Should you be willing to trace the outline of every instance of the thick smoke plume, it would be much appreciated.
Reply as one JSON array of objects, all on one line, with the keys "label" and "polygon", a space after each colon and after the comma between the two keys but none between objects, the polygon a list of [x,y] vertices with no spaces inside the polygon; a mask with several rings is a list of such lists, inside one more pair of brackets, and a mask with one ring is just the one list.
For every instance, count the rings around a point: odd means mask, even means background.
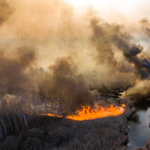
[{"label": "thick smoke plume", "polygon": [[[140,99],[144,97],[149,97],[150,95],[150,88],[149,84],[150,78],[149,79],[150,69],[150,61],[149,63],[150,58],[149,51],[149,47],[148,49],[144,51],[144,52],[140,54],[140,58],[136,63],[136,64],[138,67],[140,72],[143,76],[144,77],[143,79],[145,80],[141,80],[136,83],[135,86],[129,88],[126,94],[125,95],[125,91],[122,96],[125,97],[129,95],[133,95],[138,99]],[[144,40],[148,40],[150,36],[150,26],[149,22],[147,18],[144,18],[139,21],[141,26],[142,32],[143,30]]]},{"label": "thick smoke plume", "polygon": [[[128,93],[126,94],[131,95],[135,95],[135,97],[139,99],[143,97],[149,97],[150,95],[150,85],[149,87],[150,81],[148,80],[144,80],[139,82],[133,87],[128,89]],[[122,96],[125,97],[126,95],[124,92]]]},{"label": "thick smoke plume", "polygon": [[[48,94],[54,95],[59,97],[61,98],[60,100],[63,106],[63,103],[69,104],[70,106],[69,108],[73,111],[74,111],[82,105],[87,105],[94,106],[94,95],[91,94],[93,93],[89,91],[89,88],[87,84],[83,78],[80,74],[78,76],[77,71],[77,67],[74,63],[72,59],[69,57],[65,58],[59,58],[57,59],[55,64],[50,66],[49,69],[52,70],[52,74],[49,85],[48,89]],[[44,90],[44,87],[43,88]]]},{"label": "thick smoke plume", "polygon": [[50,102],[54,101],[59,103],[61,107],[60,106],[60,111],[64,114],[75,112],[76,110],[81,108],[81,105],[87,105],[94,106],[95,94],[89,90],[89,86],[88,85],[82,76],[83,75],[78,74],[78,69],[71,57],[65,57],[61,58],[58,58],[55,63],[54,65],[50,65],[49,67],[49,71],[45,71],[43,70],[40,74],[38,70],[34,70],[34,73],[36,77],[36,81],[38,88],[38,92],[40,97],[42,101],[50,101]]},{"label": "thick smoke plume", "polygon": [[[111,82],[108,78],[110,85],[114,82],[117,83],[120,81],[118,77],[118,73],[121,80],[125,82],[123,83],[129,86],[133,86],[140,81],[141,83],[144,79],[144,82],[142,83],[146,83],[143,89],[144,90],[148,82],[150,73],[150,61],[148,53],[144,52],[143,51],[143,46],[140,45],[133,42],[133,37],[125,30],[123,26],[116,24],[117,23],[110,24],[101,20],[101,19],[96,18],[92,19],[91,19],[90,23],[92,30],[92,36],[91,40],[94,46],[96,46],[96,50],[97,52],[95,56],[97,64],[101,66],[105,65],[107,68],[104,70],[109,70],[109,76],[112,80]],[[128,94],[134,94],[135,89],[139,86],[137,85],[132,89],[134,90],[129,90]],[[148,27],[146,28],[145,26],[144,30],[148,36]],[[147,20],[142,20],[142,23],[147,24]],[[146,93],[150,92],[146,89]],[[113,80],[116,75],[115,81]],[[145,91],[143,94],[145,95]],[[140,93],[142,93],[142,90],[141,91]]]},{"label": "thick smoke plume", "polygon": [[[92,32],[93,30],[92,40],[95,46],[98,53],[97,57],[96,55],[97,62],[110,65],[112,67],[114,67],[115,71],[123,72],[126,74],[130,73],[134,73],[137,77],[137,78],[144,79],[148,78],[150,69],[150,61],[146,58],[140,58],[139,54],[142,53],[143,48],[140,44],[136,44],[131,42],[131,37],[128,32],[123,32],[123,27],[117,24],[109,24],[104,22],[100,23],[98,19],[92,19],[91,22]],[[116,57],[115,59],[115,54],[118,52],[122,52],[121,53],[123,60],[119,60],[119,62]],[[127,60],[129,64],[127,68],[121,64]],[[132,70],[130,69],[128,68],[132,68]]]},{"label": "thick smoke plume", "polygon": [[8,94],[13,94],[13,89],[18,88],[29,88],[31,87],[27,87],[28,81],[27,75],[26,73],[27,69],[29,69],[34,63],[36,59],[36,53],[34,48],[24,46],[19,48],[14,52],[13,53],[17,56],[13,58],[6,56],[6,55],[4,51],[5,50],[1,50],[0,59],[0,85],[2,90],[1,91],[5,90],[3,94],[6,94],[8,91]]},{"label": "thick smoke plume", "polygon": [[[40,100],[45,103],[45,102],[54,101],[54,100],[60,104],[61,108],[61,113],[65,114],[75,112],[76,110],[81,108],[81,105],[87,105],[94,106],[94,100],[95,98],[91,91],[90,93],[89,87],[81,75],[77,71],[77,67],[71,57],[58,58],[54,65],[49,65],[49,71],[44,71],[41,67],[41,69],[35,67],[37,55],[34,48],[29,47],[22,47],[15,50],[16,57],[12,58],[6,57],[4,51],[1,51],[0,63],[1,65],[0,75],[1,81],[0,83],[1,87],[1,96],[5,96],[5,94],[17,95],[21,96],[25,96],[21,91],[23,90],[30,102],[30,97],[28,97],[28,93],[29,93],[38,99],[37,95],[39,95]],[[37,103],[37,100],[32,99],[33,103]],[[21,98],[24,99],[24,97]]]}]

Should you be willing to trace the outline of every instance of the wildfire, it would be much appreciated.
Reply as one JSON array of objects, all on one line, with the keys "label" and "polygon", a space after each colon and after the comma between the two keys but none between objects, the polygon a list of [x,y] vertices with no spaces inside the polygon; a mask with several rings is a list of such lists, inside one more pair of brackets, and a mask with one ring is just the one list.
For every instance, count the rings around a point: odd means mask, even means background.
[{"label": "wildfire", "polygon": [[97,118],[101,118],[111,116],[116,116],[120,115],[124,112],[124,108],[122,107],[115,107],[111,105],[109,108],[102,107],[100,106],[96,106],[99,108],[96,108],[96,110],[91,109],[90,106],[82,106],[83,110],[82,108],[82,111],[78,112],[78,115],[67,116],[66,118],[69,119],[81,121],[86,120],[92,120]]},{"label": "wildfire", "polygon": [[52,114],[48,113],[49,114],[41,114],[39,115],[44,115],[45,116],[46,115],[48,116],[61,118],[64,116]]},{"label": "wildfire", "polygon": [[[122,107],[115,107],[112,105],[111,104],[109,108],[108,108],[100,106],[97,106],[96,109],[91,109],[91,107],[89,106],[82,106],[83,109],[81,111],[77,111],[77,115],[69,115],[65,117],[68,119],[79,121],[88,120],[93,120],[99,118],[107,117],[112,116],[117,116],[123,114],[125,105],[123,104],[122,103]],[[64,116],[60,116],[51,114],[42,114],[45,115],[56,117],[62,118]]]}]

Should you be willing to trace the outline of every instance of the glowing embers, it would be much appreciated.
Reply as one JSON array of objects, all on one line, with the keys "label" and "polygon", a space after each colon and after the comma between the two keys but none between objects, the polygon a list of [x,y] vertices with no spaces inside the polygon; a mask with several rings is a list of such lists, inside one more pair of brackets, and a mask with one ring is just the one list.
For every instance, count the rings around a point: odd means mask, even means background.
[{"label": "glowing embers", "polygon": [[62,118],[64,116],[58,115],[48,113],[46,114],[39,114],[41,115],[54,117]]},{"label": "glowing embers", "polygon": [[[109,108],[108,108],[100,106],[96,106],[96,107],[93,111],[93,108],[92,110],[90,106],[82,106],[83,109],[81,111],[77,111],[77,115],[69,115],[65,117],[68,119],[80,121],[87,120],[93,120],[99,118],[107,117],[112,116],[117,116],[123,114],[125,105],[123,104],[122,103],[122,107],[115,107],[112,105],[111,104]],[[62,118],[63,116],[56,115],[52,114],[43,114],[41,115],[45,115],[49,116]]]},{"label": "glowing embers", "polygon": [[120,115],[124,112],[124,108],[122,108],[126,105],[124,105],[121,107],[115,107],[111,105],[109,108],[102,107],[100,106],[96,106],[98,107],[94,110],[89,107],[91,106],[82,106],[83,110],[79,112],[78,110],[78,115],[72,115],[65,117],[68,119],[76,120],[80,121],[87,120],[91,120],[95,119],[100,118],[111,116],[116,116]]}]

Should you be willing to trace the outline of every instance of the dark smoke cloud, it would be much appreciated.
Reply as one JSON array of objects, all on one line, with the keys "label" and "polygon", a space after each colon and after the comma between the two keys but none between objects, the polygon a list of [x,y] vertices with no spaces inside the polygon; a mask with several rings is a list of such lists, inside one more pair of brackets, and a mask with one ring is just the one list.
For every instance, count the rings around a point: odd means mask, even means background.
[{"label": "dark smoke cloud", "polygon": [[[140,79],[145,79],[149,77],[149,75],[150,67],[149,69],[150,62],[148,59],[144,58],[140,58],[139,54],[142,53],[143,48],[140,44],[136,44],[131,42],[131,36],[127,32],[123,30],[123,26],[121,26],[117,24],[110,24],[100,21],[96,18],[95,20],[95,18],[91,20],[91,27],[93,32],[92,36],[92,40],[95,45],[96,45],[96,49],[98,53],[97,60],[97,62],[103,63],[107,63],[108,64],[116,70],[113,71],[121,71],[119,64],[123,61],[126,60],[130,63],[131,67],[133,67],[134,71],[133,73],[136,74],[137,78],[140,76]],[[118,51],[122,53],[122,55],[124,58],[124,60],[118,61],[117,60],[115,57],[115,53],[119,52]],[[126,74],[129,74],[131,72],[126,72]],[[125,70],[125,68],[122,68],[122,70]]]},{"label": "dark smoke cloud", "polygon": [[[110,83],[113,83],[113,77],[116,76],[115,80],[116,80],[115,86],[117,86],[116,82],[117,83],[119,82],[119,78],[117,78],[117,74],[120,74],[123,81],[128,81],[124,83],[131,87],[127,90],[127,94],[123,92],[123,97],[125,97],[129,95],[136,95],[141,97],[145,97],[150,95],[149,81],[150,69],[150,59],[148,51],[143,51],[143,46],[140,45],[133,42],[133,36],[128,33],[122,25],[114,24],[109,24],[97,18],[93,18],[90,23],[92,30],[92,44],[97,47],[96,48],[97,52],[96,61],[100,66],[106,65],[108,68],[104,70],[111,70],[111,72],[109,72],[109,76],[112,80],[109,80],[108,75],[104,81],[104,84],[107,80],[106,79],[108,79]],[[150,25],[147,19],[143,19],[139,22],[142,24],[142,28],[148,37],[150,37]],[[117,59],[116,55],[122,58],[123,59]]]},{"label": "dark smoke cloud", "polygon": [[[106,28],[102,27],[104,26],[99,26],[99,20],[97,19],[92,19],[91,22],[92,32],[93,30],[92,40],[94,43],[95,45],[96,43],[96,48],[98,52],[97,60],[101,63],[111,63],[116,64],[116,61],[114,57],[114,53],[112,49],[111,44],[109,41],[110,40],[110,36],[107,32]],[[106,25],[107,27],[107,24]]]},{"label": "dark smoke cloud", "polygon": [[75,75],[77,72],[77,67],[71,58],[72,57],[67,57],[69,58],[58,58],[55,63],[54,65],[50,66],[49,65],[49,69],[53,71],[53,75],[60,76],[75,76]]},{"label": "dark smoke cloud", "polygon": [[[81,108],[81,105],[87,105],[94,106],[95,94],[90,91],[88,85],[82,76],[78,72],[78,68],[72,58],[68,57],[58,58],[54,64],[49,66],[49,70],[45,70],[41,68],[36,67],[37,56],[37,52],[33,47],[25,46],[18,49],[8,54],[13,54],[13,57],[8,57],[3,49],[1,50],[0,61],[0,78],[1,96],[8,94],[21,96],[24,101],[24,106],[28,108],[32,100],[32,104],[38,103],[38,97],[40,98],[41,102],[45,103],[55,101],[55,103],[59,103],[60,107],[61,114],[66,114],[76,112],[76,110]],[[35,97],[32,99],[32,95]],[[36,101],[35,99],[36,96]]]},{"label": "dark smoke cloud", "polygon": [[[17,56],[13,58],[6,56],[4,50],[1,50],[0,61],[0,84],[1,88],[6,90],[5,92],[11,94],[13,94],[13,90],[16,88],[25,88],[29,81],[28,80],[26,73],[27,69],[31,67],[34,63],[36,59],[36,54],[35,49],[31,48],[32,47],[28,47],[24,46],[26,47],[21,47],[14,52],[13,54],[14,54]],[[29,86],[28,88],[30,88]],[[2,93],[4,94],[6,93]]]},{"label": "dark smoke cloud", "polygon": [[[51,73],[53,74],[49,75],[47,80],[43,87],[41,87],[44,92],[47,95],[53,95],[54,97],[58,97],[63,110],[62,109],[63,113],[75,112],[77,109],[81,108],[81,105],[87,105],[94,106],[94,102],[95,98],[93,93],[92,95],[92,92],[90,92],[89,88],[86,82],[81,75],[78,75],[77,68],[77,67],[71,57],[65,57],[63,58],[58,58],[55,63],[55,64],[50,66],[49,68]],[[63,109],[65,105],[68,106],[64,109]]]}]

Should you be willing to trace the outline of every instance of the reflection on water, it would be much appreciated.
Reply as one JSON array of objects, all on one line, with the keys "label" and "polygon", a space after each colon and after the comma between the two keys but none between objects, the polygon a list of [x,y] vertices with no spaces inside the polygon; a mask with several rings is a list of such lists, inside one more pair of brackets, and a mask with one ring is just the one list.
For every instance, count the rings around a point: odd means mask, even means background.
[{"label": "reflection on water", "polygon": [[[139,104],[135,104],[137,110],[138,109],[136,113],[128,120],[128,126],[130,126],[130,129],[128,134],[129,138],[128,146],[135,147],[139,147],[137,146],[143,147],[148,140],[150,139],[150,130],[149,126],[150,120],[150,104],[149,106],[150,101],[144,100],[143,102],[144,104],[140,106]],[[147,104],[149,105],[145,105],[145,103]],[[142,106],[144,106],[143,108],[142,110]]]}]

